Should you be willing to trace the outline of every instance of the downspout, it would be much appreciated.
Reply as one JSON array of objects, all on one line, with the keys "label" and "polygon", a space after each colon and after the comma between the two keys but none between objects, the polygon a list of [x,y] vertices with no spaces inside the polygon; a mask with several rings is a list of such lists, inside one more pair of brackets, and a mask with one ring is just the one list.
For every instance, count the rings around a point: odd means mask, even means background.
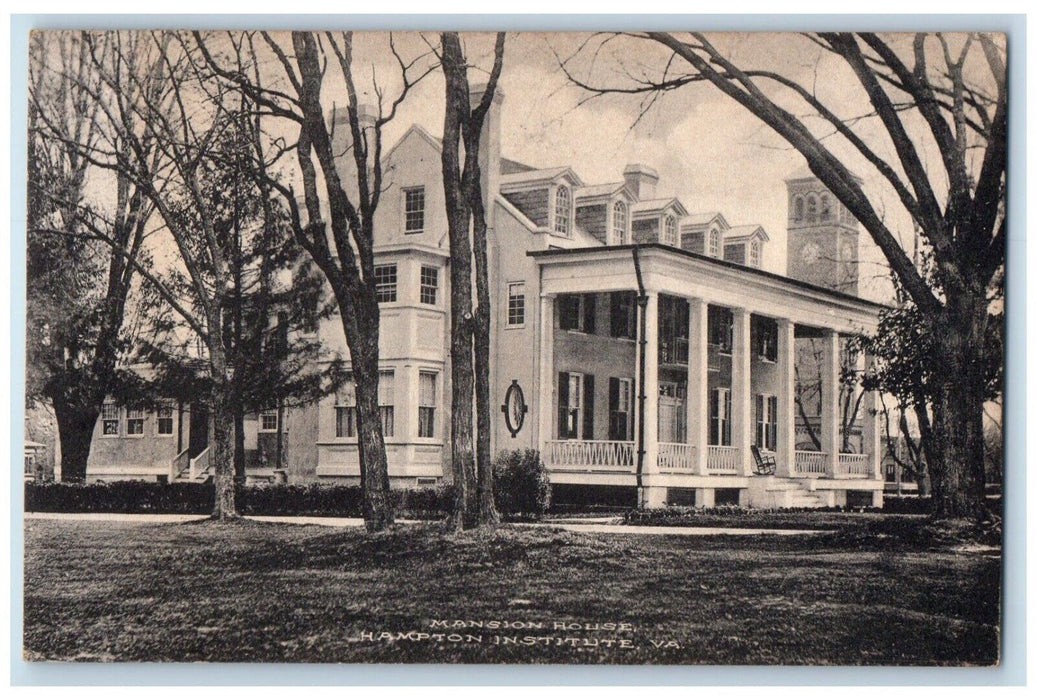
[{"label": "downspout", "polygon": [[643,281],[639,257],[639,246],[635,244],[632,249],[633,260],[638,288],[637,302],[639,309],[638,340],[639,354],[638,379],[638,420],[636,464],[636,482],[639,498],[643,488],[643,474],[645,450],[645,406],[647,397],[645,384],[646,368],[647,335],[646,312],[648,300]]}]

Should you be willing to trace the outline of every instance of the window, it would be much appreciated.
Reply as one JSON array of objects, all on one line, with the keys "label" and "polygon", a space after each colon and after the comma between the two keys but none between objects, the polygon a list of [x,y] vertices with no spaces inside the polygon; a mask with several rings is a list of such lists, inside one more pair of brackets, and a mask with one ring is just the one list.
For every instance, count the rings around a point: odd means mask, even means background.
[{"label": "window", "polygon": [[678,246],[677,225],[675,217],[671,216],[666,216],[664,220],[664,234],[663,243],[673,246]]},{"label": "window", "polygon": [[404,190],[405,210],[405,233],[409,234],[422,232],[424,228],[425,198],[425,192],[424,187],[416,187]]},{"label": "window", "polygon": [[716,347],[721,354],[731,354],[733,345],[733,315],[729,309],[710,306],[708,313],[708,325],[709,345]]},{"label": "window", "polygon": [[420,273],[420,303],[431,305],[436,305],[437,301],[438,279],[438,268],[430,266],[422,266]]},{"label": "window", "polygon": [[591,294],[572,294],[559,296],[560,314],[560,329],[593,334],[595,329],[595,296]]},{"label": "window", "polygon": [[525,306],[524,283],[520,282],[508,283],[508,306],[507,325],[510,327],[518,327],[524,325],[525,317]]},{"label": "window", "polygon": [[158,435],[172,435],[174,426],[173,415],[173,406],[164,405],[159,407],[156,412],[157,422],[157,426],[156,430]]},{"label": "window", "polygon": [[802,221],[804,214],[804,201],[802,197],[797,196],[794,201],[794,221]]},{"label": "window", "polygon": [[395,379],[393,370],[381,370],[379,376],[378,399],[380,416],[384,437],[394,437],[394,415]]},{"label": "window", "polygon": [[729,388],[716,388],[711,391],[710,398],[710,424],[709,445],[731,446],[731,424],[730,420],[731,410],[731,394]]},{"label": "window", "polygon": [[772,319],[754,319],[755,343],[755,350],[758,357],[762,360],[768,362],[776,362],[777,358],[777,323]]},{"label": "window", "polygon": [[355,385],[352,375],[348,375],[337,395],[335,408],[336,416],[336,438],[357,438],[357,424],[355,394]]},{"label": "window", "polygon": [[619,378],[611,377],[609,381],[609,440],[619,440],[626,441],[632,439],[633,429],[632,422],[633,380],[629,378]]},{"label": "window", "polygon": [[827,194],[823,194],[820,199],[820,221],[828,221],[832,216],[830,199]]},{"label": "window", "polygon": [[418,437],[427,438],[435,437],[436,386],[437,380],[437,373],[421,371],[419,375]]},{"label": "window", "polygon": [[397,298],[397,265],[395,263],[375,266],[374,271],[374,275],[376,291],[376,298],[379,303],[391,302],[395,302]]},{"label": "window", "polygon": [[628,210],[624,201],[616,201],[613,206],[612,224],[613,228],[613,238],[612,243],[618,245],[627,243],[628,215]]},{"label": "window", "polygon": [[139,408],[127,408],[127,428],[126,435],[142,436],[144,433],[144,428],[145,414],[143,409]]},{"label": "window", "polygon": [[750,244],[749,253],[749,265],[753,267],[760,267],[760,260],[761,244],[759,240],[752,240]]},{"label": "window", "polygon": [[610,294],[610,337],[635,339],[636,314],[635,307],[637,295],[633,292],[615,292]]},{"label": "window", "polygon": [[756,447],[772,451],[776,451],[777,429],[777,397],[770,395],[756,395]]},{"label": "window", "polygon": [[689,318],[689,306],[685,300],[667,295],[659,295],[658,328],[658,358],[661,363],[686,365],[688,361]]},{"label": "window", "polygon": [[817,220],[817,199],[812,195],[807,198],[807,218],[808,222],[813,223]]},{"label": "window", "polygon": [[708,231],[708,256],[716,258],[720,256],[720,234],[718,229],[713,228]]},{"label": "window", "polygon": [[567,186],[559,185],[556,191],[555,200],[555,223],[554,230],[566,236],[570,235],[571,217],[571,195]]},{"label": "window", "polygon": [[259,430],[261,432],[276,432],[278,429],[278,415],[276,409],[261,412]]},{"label": "window", "polygon": [[105,436],[119,436],[119,431],[120,409],[115,403],[105,403],[102,407],[102,434]]},{"label": "window", "polygon": [[586,440],[593,439],[593,419],[594,379],[593,375],[577,373],[560,372],[558,387],[559,412],[558,439],[578,439],[582,436]]}]

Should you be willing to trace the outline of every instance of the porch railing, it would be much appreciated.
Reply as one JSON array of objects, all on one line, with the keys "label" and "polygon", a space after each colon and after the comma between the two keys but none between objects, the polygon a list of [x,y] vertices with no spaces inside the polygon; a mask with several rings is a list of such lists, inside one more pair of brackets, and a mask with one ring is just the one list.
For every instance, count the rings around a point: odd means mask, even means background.
[{"label": "porch railing", "polygon": [[190,463],[189,450],[185,449],[170,461],[170,479],[171,481],[181,477],[184,473],[190,469]]},{"label": "porch railing", "polygon": [[839,474],[868,476],[870,473],[869,455],[865,454],[853,454],[841,453],[839,456]]},{"label": "porch railing", "polygon": [[707,455],[707,471],[712,474],[737,474],[739,471],[739,465],[740,451],[737,447],[709,445]]},{"label": "porch railing", "polygon": [[822,476],[827,473],[827,453],[823,452],[805,451],[796,451],[795,456],[795,464],[796,472],[800,474],[820,475]]},{"label": "porch railing", "polygon": [[210,469],[210,448],[206,447],[202,452],[190,460],[189,469],[189,474],[191,479],[195,479],[204,474]]},{"label": "porch railing", "polygon": [[547,468],[583,468],[590,471],[627,471],[633,469],[635,462],[635,445],[633,441],[611,441],[581,440],[563,441],[557,440],[545,442],[542,458]]},{"label": "porch railing", "polygon": [[673,471],[695,471],[695,446],[682,443],[667,443],[659,442],[658,447],[658,464],[660,470]]}]

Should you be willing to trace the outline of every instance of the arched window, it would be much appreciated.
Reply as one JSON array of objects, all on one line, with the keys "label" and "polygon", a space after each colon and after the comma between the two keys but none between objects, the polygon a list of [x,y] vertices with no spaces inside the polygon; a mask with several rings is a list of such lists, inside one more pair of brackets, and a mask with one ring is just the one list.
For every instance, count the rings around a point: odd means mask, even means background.
[{"label": "arched window", "polygon": [[822,194],[820,201],[820,221],[828,221],[831,217],[831,204],[829,196],[826,194]]},{"label": "arched window", "polygon": [[663,241],[664,243],[675,247],[678,245],[677,234],[677,225],[675,217],[671,216],[666,216],[664,222],[664,236]]},{"label": "arched window", "polygon": [[807,198],[807,219],[811,224],[817,220],[817,199],[812,195]]},{"label": "arched window", "polygon": [[612,244],[627,244],[627,230],[628,226],[627,219],[627,207],[624,201],[616,201],[613,206],[613,233]]},{"label": "arched window", "polygon": [[797,196],[794,201],[794,221],[802,221],[804,216],[804,201],[802,197]]},{"label": "arched window", "polygon": [[571,195],[567,186],[559,185],[556,192],[555,205],[555,231],[567,236],[570,235],[571,215]]},{"label": "arched window", "polygon": [[714,228],[708,232],[708,255],[717,259],[720,255],[720,232]]}]

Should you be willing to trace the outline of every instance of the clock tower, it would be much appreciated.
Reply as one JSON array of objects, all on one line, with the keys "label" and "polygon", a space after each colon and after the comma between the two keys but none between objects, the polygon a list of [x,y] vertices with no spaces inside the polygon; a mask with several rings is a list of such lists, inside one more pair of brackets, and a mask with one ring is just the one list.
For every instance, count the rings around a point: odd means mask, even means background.
[{"label": "clock tower", "polygon": [[855,218],[806,167],[786,179],[788,203],[787,252],[787,276],[792,278],[856,296],[859,290],[859,225]]}]

